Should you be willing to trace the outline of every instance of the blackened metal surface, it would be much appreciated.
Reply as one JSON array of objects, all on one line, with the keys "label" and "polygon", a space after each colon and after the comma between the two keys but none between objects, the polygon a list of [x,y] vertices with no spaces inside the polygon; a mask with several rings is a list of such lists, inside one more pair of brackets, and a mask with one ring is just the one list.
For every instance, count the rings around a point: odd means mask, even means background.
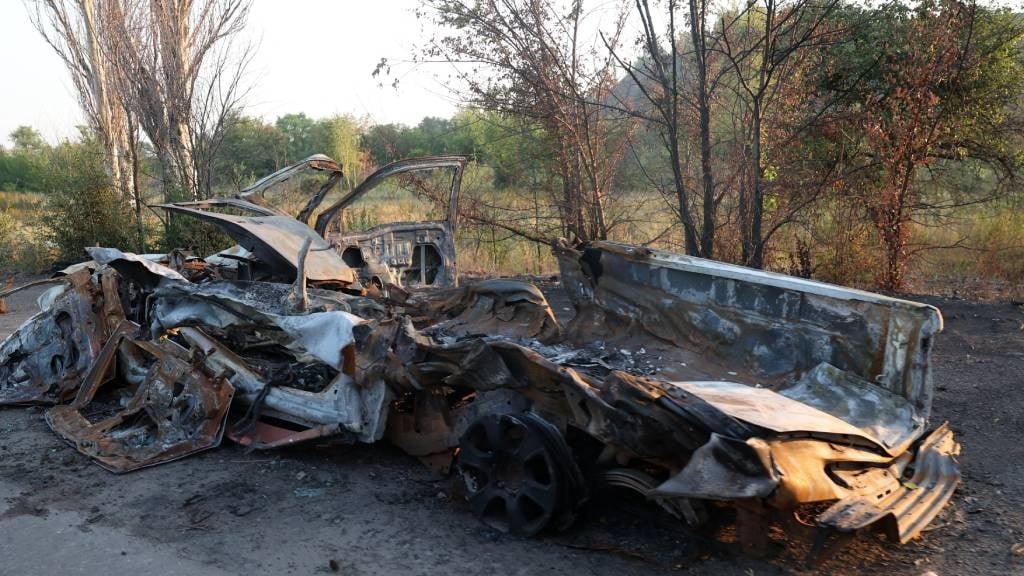
[{"label": "blackened metal surface", "polygon": [[904,479],[896,488],[875,494],[841,500],[817,517],[818,525],[844,532],[850,532],[881,522],[893,539],[905,543],[920,533],[942,509],[951,497],[960,480],[960,473],[957,459],[960,449],[947,424],[943,424],[921,441],[917,448],[913,463],[913,475],[908,479]]},{"label": "blackened metal surface", "polygon": [[213,223],[239,244],[273,269],[280,271],[290,280],[294,279],[302,245],[308,239],[312,244],[306,265],[307,278],[314,281],[335,281],[345,283],[355,282],[356,275],[326,241],[306,225],[289,216],[283,215],[261,216],[236,216],[214,213],[182,205],[168,204],[159,206],[169,211],[180,213]]},{"label": "blackened metal surface", "polygon": [[104,317],[105,307],[114,317],[121,314],[116,292],[105,294],[98,280],[92,277],[89,270],[84,268],[65,277],[68,283],[46,310],[37,313],[0,344],[0,405],[19,404],[54,404],[67,400],[74,395],[81,381],[92,365],[102,346],[108,332],[108,323]]},{"label": "blackened metal surface", "polygon": [[[848,374],[880,390],[877,397],[902,397],[882,412],[907,421],[884,423],[880,430],[895,450],[904,447],[924,430],[933,395],[929,359],[931,339],[942,328],[941,316],[934,307],[846,288],[695,258],[609,242],[596,242],[580,251],[562,247],[558,252],[563,283],[579,306],[597,305],[606,313],[605,325],[635,325],[657,338],[716,361],[703,360],[702,367],[718,369],[715,380],[782,388],[824,364],[836,369],[820,373],[828,380],[817,384],[840,387],[829,376]],[[837,417],[856,416],[857,408],[837,401]],[[590,326],[581,326],[575,331],[584,339]]]},{"label": "blackened metal surface", "polygon": [[192,365],[187,350],[167,340],[151,342],[131,339],[125,335],[137,328],[126,322],[107,343],[73,403],[52,408],[46,414],[46,421],[56,433],[108,470],[121,473],[169,461],[219,445],[234,388],[223,378],[208,376],[200,365]]}]

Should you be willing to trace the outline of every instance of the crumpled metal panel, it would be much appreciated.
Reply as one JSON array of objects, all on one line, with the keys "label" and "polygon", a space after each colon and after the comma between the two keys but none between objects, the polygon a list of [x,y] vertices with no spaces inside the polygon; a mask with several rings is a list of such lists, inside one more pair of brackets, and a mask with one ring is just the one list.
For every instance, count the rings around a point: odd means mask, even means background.
[{"label": "crumpled metal panel", "polygon": [[402,173],[439,168],[451,168],[455,170],[448,198],[447,231],[453,234],[458,212],[458,196],[461,186],[462,173],[469,159],[465,156],[436,156],[399,160],[382,167],[368,177],[355,188],[321,213],[316,220],[315,229],[318,234],[325,235],[330,221],[340,212],[358,200],[386,179]]},{"label": "crumpled metal panel", "polygon": [[[380,439],[384,432],[388,390],[383,381],[357,384],[350,373],[342,372],[332,379],[326,388],[317,392],[302,390],[286,386],[270,386],[266,377],[259,373],[242,358],[200,330],[192,328],[183,328],[181,335],[202,354],[204,365],[213,372],[230,374],[230,381],[237,391],[239,399],[250,405],[259,402],[261,414],[273,417],[317,430],[316,434],[304,436],[304,440],[331,434],[348,433],[354,438],[364,442],[372,442]],[[270,444],[260,441],[247,432],[238,436],[250,436],[249,445]]]},{"label": "crumpled metal panel", "polygon": [[713,433],[708,442],[696,450],[683,470],[654,489],[654,495],[720,500],[766,498],[774,492],[780,481],[772,465],[770,449],[763,441],[756,439],[746,441],[730,438]]},{"label": "crumpled metal panel", "polygon": [[851,532],[878,523],[884,526],[892,539],[905,543],[920,533],[942,509],[952,496],[960,480],[959,466],[956,458],[960,451],[960,446],[954,439],[948,424],[942,424],[919,443],[912,465],[914,472],[911,478],[903,481],[897,486],[866,495],[840,500],[818,516],[817,521],[820,526],[843,532]]},{"label": "crumpled metal panel", "polygon": [[704,400],[712,406],[733,418],[776,433],[802,433],[815,434],[825,438],[859,438],[884,450],[884,444],[863,430],[828,413],[768,389],[752,387],[732,382],[673,382],[668,383]]},{"label": "crumpled metal panel", "polygon": [[282,270],[295,277],[303,241],[310,240],[311,246],[305,263],[306,275],[310,281],[330,281],[350,284],[356,281],[356,275],[326,241],[306,225],[287,215],[255,216],[236,216],[209,212],[184,205],[168,204],[158,206],[172,212],[186,214],[215,224],[240,245],[273,268]]},{"label": "crumpled metal panel", "polygon": [[336,161],[323,154],[315,154],[292,165],[284,167],[272,173],[261,178],[237,194],[238,198],[249,200],[257,198],[268,189],[282,183],[308,169],[327,172],[332,174],[342,174],[342,168]]},{"label": "crumpled metal panel", "polygon": [[[262,330],[261,334],[268,340],[276,342],[295,353],[297,362],[320,361],[340,371],[343,361],[342,350],[353,342],[353,329],[365,321],[361,318],[343,310],[333,309],[301,315],[281,314],[283,308],[282,299],[287,293],[287,286],[262,283],[231,283],[223,282],[199,285],[182,283],[164,286],[154,292],[150,329],[153,334],[160,334],[170,329],[187,326],[195,326],[215,329]],[[311,298],[311,307],[315,309],[346,306],[340,301]]]},{"label": "crumpled metal panel", "polygon": [[82,268],[65,277],[67,285],[59,295],[55,292],[48,293],[53,300],[46,309],[33,316],[0,344],[0,405],[21,404],[53,404],[65,401],[74,395],[82,379],[93,364],[109,332],[109,326],[123,318],[116,290],[110,282],[101,287],[93,278],[87,268]]},{"label": "crumpled metal panel", "polygon": [[138,327],[126,321],[108,342],[90,372],[73,403],[52,408],[46,414],[46,421],[56,433],[108,470],[121,473],[169,461],[219,445],[233,391],[226,379],[207,375],[201,363],[195,364],[186,349],[168,340],[146,341],[129,338]]},{"label": "crumpled metal panel", "polygon": [[931,306],[809,280],[661,251],[611,242],[595,242],[578,251],[564,246],[557,250],[563,284],[577,305],[596,305],[625,323],[636,322],[652,335],[685,348],[695,348],[727,365],[730,371],[749,374],[768,384],[795,380],[822,363],[831,364],[893,394],[905,397],[920,418],[926,419],[930,411],[932,394],[929,358],[932,337],[943,328],[941,314]]},{"label": "crumpled metal panel", "polygon": [[864,380],[849,372],[843,371],[829,364],[821,364],[803,375],[800,381],[777,390],[781,395],[827,413],[853,426],[885,447],[891,454],[901,453],[919,435],[925,424],[924,420],[905,398]]},{"label": "crumpled metal panel", "polygon": [[418,313],[431,317],[433,321],[428,333],[443,338],[457,338],[499,336],[511,338],[531,338],[543,342],[553,341],[560,336],[560,327],[545,297],[536,286],[522,281],[506,279],[489,279],[451,291],[450,295],[436,295],[427,307]]},{"label": "crumpled metal panel", "polygon": [[168,281],[175,282],[187,282],[188,280],[178,272],[144,257],[131,253],[125,253],[115,248],[97,247],[91,247],[85,249],[96,264],[103,266],[109,266],[115,269],[123,276],[135,282],[146,289],[152,289]]}]

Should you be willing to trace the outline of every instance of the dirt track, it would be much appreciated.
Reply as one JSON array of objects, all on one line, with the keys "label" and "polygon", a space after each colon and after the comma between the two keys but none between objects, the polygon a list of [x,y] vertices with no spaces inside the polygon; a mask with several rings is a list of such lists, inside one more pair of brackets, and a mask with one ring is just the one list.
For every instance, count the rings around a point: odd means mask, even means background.
[{"label": "dirt track", "polygon": [[[435,478],[416,461],[389,446],[325,447],[251,454],[232,444],[178,462],[122,476],[113,475],[92,464],[48,431],[40,409],[0,409],[0,575],[45,574],[276,574],[616,574],[676,573],[745,575],[801,572],[808,541],[773,528],[774,549],[770,558],[761,562],[736,555],[729,544],[731,529],[724,525],[714,541],[696,540],[641,506],[637,514],[624,513],[620,505],[595,504],[585,518],[567,532],[526,540],[499,535],[476,521],[448,480]],[[930,300],[943,310],[947,324],[934,349],[936,396],[932,421],[950,420],[963,446],[964,481],[951,504],[920,540],[901,547],[864,535],[818,569],[820,573],[905,575],[1024,574],[1024,558],[1010,551],[1024,539],[1024,311],[1012,305]],[[9,299],[11,313],[0,317],[0,338],[33,313],[36,290]]]}]

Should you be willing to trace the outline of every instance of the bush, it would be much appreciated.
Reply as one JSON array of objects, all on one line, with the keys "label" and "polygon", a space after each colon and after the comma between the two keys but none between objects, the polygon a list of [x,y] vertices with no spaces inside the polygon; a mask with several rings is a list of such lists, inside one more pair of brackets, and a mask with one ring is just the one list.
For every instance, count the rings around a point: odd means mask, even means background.
[{"label": "bush", "polygon": [[[232,246],[236,243],[216,226],[211,223],[202,221],[192,216],[167,212],[167,225],[161,238],[160,249],[166,253],[178,248],[190,250],[197,256],[208,256]],[[170,190],[167,195],[167,202],[174,202],[192,199],[183,193]],[[229,209],[223,211],[229,213],[233,212]],[[241,215],[247,215],[243,212],[237,213]]]},{"label": "bush", "polygon": [[16,223],[13,217],[9,214],[7,210],[0,210],[0,273],[5,273],[11,270],[15,269],[16,261]]},{"label": "bush", "polygon": [[110,183],[102,165],[103,152],[99,146],[89,142],[64,142],[52,150],[47,168],[46,182],[49,193],[42,223],[48,231],[62,261],[80,261],[85,257],[84,248],[92,246],[109,246],[128,250],[137,244],[133,215],[126,209],[118,192]]}]

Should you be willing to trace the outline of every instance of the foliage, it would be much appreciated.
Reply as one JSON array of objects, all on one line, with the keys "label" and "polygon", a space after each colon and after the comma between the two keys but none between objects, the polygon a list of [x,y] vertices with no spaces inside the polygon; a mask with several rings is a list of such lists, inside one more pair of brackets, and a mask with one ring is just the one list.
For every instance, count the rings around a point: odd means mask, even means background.
[{"label": "foliage", "polygon": [[57,250],[59,259],[66,261],[80,261],[85,255],[84,248],[91,246],[109,246],[126,248],[137,244],[132,227],[125,224],[133,221],[131,212],[122,202],[118,190],[112,186],[104,169],[102,148],[96,141],[64,141],[47,153],[47,168],[44,180],[48,194],[45,205],[46,209],[42,222]]},{"label": "foliage", "polygon": [[37,131],[27,126],[20,126],[10,133],[10,138],[14,145],[9,151],[0,146],[0,190],[17,191],[29,191],[38,192],[43,190],[43,158],[48,146]]},{"label": "foliage", "polygon": [[16,243],[16,233],[17,223],[13,216],[6,210],[0,208],[0,272],[9,270],[13,268],[15,263]]},{"label": "foliage", "polygon": [[277,126],[265,123],[258,118],[235,114],[227,121],[223,140],[216,159],[214,173],[215,181],[214,186],[224,191],[237,191],[259,177],[270,173],[284,164],[289,145],[288,136]]},{"label": "foliage", "polygon": [[341,164],[343,168],[343,181],[347,188],[353,188],[362,180],[364,167],[367,163],[367,155],[360,149],[360,139],[362,131],[362,125],[351,115],[338,115],[321,121],[317,124],[324,133],[324,147],[323,152],[330,156]]},{"label": "foliage", "polygon": [[[598,45],[616,46],[625,24],[624,12],[617,11],[596,30],[584,25],[590,14],[579,1],[566,6],[554,0],[527,0],[467,2],[463,0],[424,0],[421,12],[436,28],[436,34],[423,51],[422,58],[452,64],[453,77],[449,79],[464,104],[516,119],[522,125],[535,125],[543,129],[549,170],[559,176],[559,190],[544,190],[544,202],[559,207],[561,235],[583,241],[607,238],[614,224],[607,219],[607,206],[613,202],[611,184],[634,127],[628,117],[611,118],[601,102],[607,99],[615,84],[615,59]],[[511,224],[504,224],[510,232],[526,232]],[[469,70],[458,65],[468,62],[474,64]]]},{"label": "foliage", "polygon": [[[179,215],[170,215],[160,248],[164,253],[179,248],[191,251],[195,255],[204,256],[212,254],[233,246],[235,242],[214,225],[189,216]],[[178,192],[179,197],[184,195]]]},{"label": "foliage", "polygon": [[[859,186],[850,190],[864,206],[866,216],[875,227],[882,250],[882,266],[877,268],[879,286],[894,291],[903,288],[907,265],[914,252],[910,245],[913,218],[924,214],[998,195],[1003,191],[1002,182],[974,185],[965,198],[963,187],[939,182],[955,163],[982,162],[999,175],[1004,183],[1019,167],[1019,131],[1009,115],[1023,87],[1019,47],[1024,30],[1018,17],[1008,12],[950,0],[924,0],[913,6],[894,3],[880,8],[865,20],[855,40],[837,51],[833,74],[824,77],[826,84],[839,81],[848,114],[842,127],[845,136],[855,138],[863,152],[855,162],[865,169]],[[859,81],[850,81],[854,73]]]},{"label": "foliage", "polygon": [[[351,188],[372,169],[402,158],[465,153],[474,159],[464,175],[458,243],[462,266],[483,272],[552,272],[553,261],[542,244],[560,236],[600,237],[672,249],[859,286],[893,289],[926,285],[944,272],[1021,283],[1022,191],[1014,178],[1024,159],[1022,17],[1009,11],[958,0],[885,1],[868,5],[842,0],[756,0],[738,5],[712,0],[623,2],[610,4],[604,38],[584,39],[596,26],[574,27],[595,4],[552,0],[424,0],[419,14],[438,26],[421,56],[472,60],[476,64],[453,63],[450,85],[466,106],[450,118],[426,117],[415,125],[376,124],[349,114],[316,119],[300,112],[269,120],[232,111],[223,120],[222,140],[210,143],[211,169],[203,173],[203,194],[230,195],[272,171],[320,152],[341,161],[346,178],[333,195]],[[182,246],[207,254],[232,243],[211,225],[178,216],[165,222],[146,211],[135,221],[135,195],[114,195],[97,130],[52,147],[28,126],[9,135],[14,146],[0,149],[0,190],[17,190],[9,201],[0,193],[0,269],[47,263],[55,251],[64,259],[81,259],[83,247],[99,243],[137,249],[138,229],[163,250]],[[145,141],[127,147],[138,166],[141,202],[192,199],[188,185],[164,185],[162,150]],[[395,196],[346,211],[344,225],[354,228],[424,214],[438,202],[420,190],[419,197]],[[285,209],[300,206],[324,180],[323,174],[289,180],[277,192]],[[617,42],[621,16],[636,9],[652,27],[634,48]],[[46,213],[19,204],[45,198]]]}]

